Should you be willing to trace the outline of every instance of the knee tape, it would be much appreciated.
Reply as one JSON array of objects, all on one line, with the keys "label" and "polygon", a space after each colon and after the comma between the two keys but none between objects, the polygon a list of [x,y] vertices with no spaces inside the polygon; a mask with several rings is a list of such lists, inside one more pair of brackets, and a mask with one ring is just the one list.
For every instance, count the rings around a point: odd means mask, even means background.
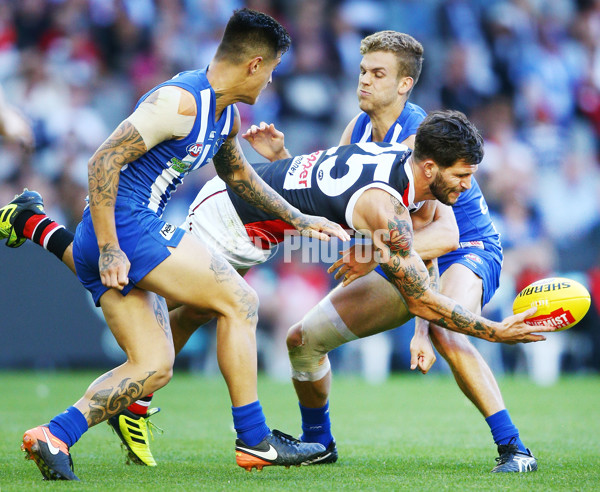
[{"label": "knee tape", "polygon": [[340,317],[329,298],[325,298],[303,318],[301,330],[302,336],[302,344],[289,350],[289,356],[292,369],[292,377],[299,381],[317,381],[323,378],[330,369],[330,365],[327,353],[337,347],[349,341],[359,338],[351,332]]}]

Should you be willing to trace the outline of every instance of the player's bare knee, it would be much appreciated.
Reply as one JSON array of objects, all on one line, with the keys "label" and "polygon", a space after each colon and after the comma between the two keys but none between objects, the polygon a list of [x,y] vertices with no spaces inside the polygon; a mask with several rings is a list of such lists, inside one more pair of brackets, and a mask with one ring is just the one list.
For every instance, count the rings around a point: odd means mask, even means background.
[{"label": "player's bare knee", "polygon": [[155,388],[151,391],[155,391],[163,387],[171,381],[173,374],[173,364],[162,364],[164,365],[155,366],[153,370],[152,378],[152,385]]}]

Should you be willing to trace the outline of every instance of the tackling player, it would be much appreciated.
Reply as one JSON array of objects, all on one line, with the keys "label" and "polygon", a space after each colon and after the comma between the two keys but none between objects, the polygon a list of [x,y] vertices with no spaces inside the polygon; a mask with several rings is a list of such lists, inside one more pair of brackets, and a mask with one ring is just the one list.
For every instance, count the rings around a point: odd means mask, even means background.
[{"label": "tackling player", "polygon": [[212,160],[219,175],[235,192],[255,206],[292,225],[304,235],[326,238],[329,232],[343,239],[349,236],[339,226],[323,218],[306,216],[275,193],[253,170],[243,156],[236,137],[240,124],[235,102],[253,104],[271,79],[273,71],[291,42],[285,29],[268,15],[242,8],[231,16],[214,58],[206,69],[181,73],[142,96],[133,114],[122,122],[91,158],[88,165],[89,201],[71,246],[72,235],[38,213],[42,208],[40,196],[27,191],[1,210],[0,229],[16,247],[22,241],[14,230],[38,239],[41,244],[58,251],[70,248],[78,277],[102,309],[110,329],[127,356],[127,362],[96,379],[77,402],[49,422],[24,432],[22,449],[34,460],[46,480],[76,480],[69,449],[89,428],[125,410],[133,402],[164,386],[171,379],[174,356],[172,337],[164,298],[210,312],[218,318],[218,360],[230,394],[234,424],[237,431],[236,454],[239,466],[300,465],[323,451],[322,445],[302,443],[268,427],[256,391],[256,295],[234,269],[211,252],[199,239],[160,219],[171,193],[187,174]]}]

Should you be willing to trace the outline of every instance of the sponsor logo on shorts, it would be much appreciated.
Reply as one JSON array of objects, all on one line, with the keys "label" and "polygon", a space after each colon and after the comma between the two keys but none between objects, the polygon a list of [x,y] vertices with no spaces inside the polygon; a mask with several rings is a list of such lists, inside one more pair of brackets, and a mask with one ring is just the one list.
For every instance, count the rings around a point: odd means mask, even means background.
[{"label": "sponsor logo on shorts", "polygon": [[527,325],[534,326],[550,326],[560,328],[565,327],[575,322],[575,318],[569,310],[565,311],[562,307],[546,315],[542,315],[524,320]]},{"label": "sponsor logo on shorts", "polygon": [[203,147],[203,143],[197,142],[193,144],[190,144],[186,149],[187,153],[194,158],[198,157],[199,156],[201,152]]},{"label": "sponsor logo on shorts", "polygon": [[173,156],[169,162],[172,169],[179,173],[187,173],[191,168],[192,164],[190,163],[185,162]]},{"label": "sponsor logo on shorts", "polygon": [[478,255],[471,253],[464,255],[463,258],[474,263],[481,264],[479,265],[483,264],[483,262],[481,258]]},{"label": "sponsor logo on shorts", "polygon": [[170,240],[175,232],[177,228],[177,227],[171,224],[167,223],[165,223],[165,224],[160,231],[160,233],[165,239]]},{"label": "sponsor logo on shorts", "polygon": [[292,162],[286,174],[283,188],[288,190],[293,189],[306,189],[311,187],[312,181],[312,168],[324,151],[318,151],[306,156],[300,156],[295,158]]}]

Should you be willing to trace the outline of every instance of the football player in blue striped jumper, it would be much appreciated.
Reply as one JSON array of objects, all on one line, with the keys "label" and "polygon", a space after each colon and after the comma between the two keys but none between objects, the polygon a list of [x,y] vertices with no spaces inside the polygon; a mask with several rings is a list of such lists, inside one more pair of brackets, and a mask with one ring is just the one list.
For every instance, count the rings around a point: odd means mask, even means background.
[{"label": "football player in blue striped jumper", "polygon": [[[360,48],[362,57],[357,94],[361,112],[349,122],[342,135],[340,145],[362,142],[401,142],[414,149],[415,134],[426,113],[422,108],[407,101],[421,73],[423,49],[421,44],[409,35],[393,31],[382,31],[363,38]],[[462,193],[452,208],[460,235],[455,251],[448,252],[444,238],[452,234],[454,218],[447,215],[419,231],[415,238],[415,249],[423,259],[438,258],[441,292],[476,313],[489,301],[498,287],[502,260],[502,251],[498,234],[491,220],[485,200],[474,177],[470,189]],[[460,388],[479,410],[489,426],[499,454],[494,472],[524,472],[537,470],[537,461],[521,441],[517,427],[513,424],[492,371],[466,335],[448,330],[441,326],[416,318],[415,336],[411,343],[411,367],[426,373],[435,360],[428,335],[438,351],[447,361]],[[378,265],[374,272],[343,288],[335,288],[324,301],[337,321],[348,328],[349,339],[361,338],[399,325],[397,315],[387,307],[394,301],[395,293],[383,280],[386,275]],[[330,429],[328,402],[331,372],[321,372],[308,378],[296,373],[293,380],[300,402],[304,440],[321,442],[331,451],[327,460],[334,461],[337,453]],[[245,136],[261,154],[270,159],[279,159],[289,155],[284,146],[283,137],[272,125],[252,126]],[[310,314],[291,330],[287,341],[292,350],[301,338],[303,323],[316,318]],[[345,275],[351,281],[359,276],[341,261],[338,276]],[[368,305],[358,301],[368,292],[377,292]],[[363,269],[365,264],[354,264]]]},{"label": "football player in blue striped jumper", "polygon": [[69,234],[38,213],[42,206],[39,195],[26,191],[3,210],[0,228],[22,237],[26,230],[49,246],[50,241],[71,248],[77,276],[102,309],[110,329],[127,357],[126,362],[96,379],[78,401],[48,423],[25,431],[22,448],[36,463],[46,480],[76,480],[69,450],[87,429],[123,411],[133,402],[166,385],[172,376],[174,349],[165,299],[210,311],[217,317],[218,360],[230,393],[234,425],[237,431],[236,454],[239,466],[300,465],[325,449],[319,444],[304,444],[268,427],[257,395],[256,378],[257,368],[256,351],[257,295],[234,269],[196,237],[160,219],[172,192],[187,174],[212,160],[219,176],[242,198],[293,226],[304,235],[325,238],[332,233],[345,240],[348,234],[339,226],[321,217],[306,216],[288,203],[258,176],[243,156],[237,138],[240,122],[235,102],[253,104],[271,80],[272,73],[291,42],[285,29],[268,15],[242,8],[231,16],[214,58],[206,69],[183,72],[142,96],[132,115],[123,121],[94,154],[88,163],[89,189],[88,202],[72,243]]}]

